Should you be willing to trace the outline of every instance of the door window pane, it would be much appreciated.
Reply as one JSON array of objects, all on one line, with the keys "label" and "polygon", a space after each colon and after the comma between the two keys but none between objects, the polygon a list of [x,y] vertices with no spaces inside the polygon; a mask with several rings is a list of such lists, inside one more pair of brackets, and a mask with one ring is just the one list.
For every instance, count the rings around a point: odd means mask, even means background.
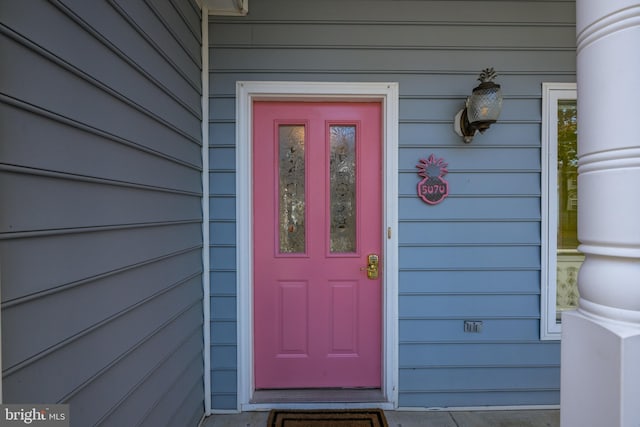
[{"label": "door window pane", "polygon": [[330,252],[335,253],[350,253],[356,251],[356,126],[332,125],[330,129],[330,212],[331,216],[330,229]]},{"label": "door window pane", "polygon": [[[305,144],[305,130],[303,125],[280,125],[279,130],[279,248],[281,253],[305,253],[305,248]],[[267,161],[267,159],[257,159],[256,161]]]}]

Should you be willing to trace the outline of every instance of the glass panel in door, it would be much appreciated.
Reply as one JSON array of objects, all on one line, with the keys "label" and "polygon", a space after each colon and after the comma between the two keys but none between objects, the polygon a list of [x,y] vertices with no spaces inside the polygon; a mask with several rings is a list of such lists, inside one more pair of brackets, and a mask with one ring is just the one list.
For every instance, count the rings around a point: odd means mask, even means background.
[{"label": "glass panel in door", "polygon": [[352,253],[356,251],[356,127],[352,125],[331,125],[330,130],[330,244],[330,253]]}]

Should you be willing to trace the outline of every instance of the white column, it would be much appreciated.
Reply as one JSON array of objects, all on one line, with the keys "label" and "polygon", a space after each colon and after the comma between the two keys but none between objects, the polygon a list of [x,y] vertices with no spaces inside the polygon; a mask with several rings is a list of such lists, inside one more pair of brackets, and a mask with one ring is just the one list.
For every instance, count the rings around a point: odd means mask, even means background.
[{"label": "white column", "polygon": [[563,427],[593,426],[622,427],[640,427],[640,3],[636,0],[577,0],[578,148],[579,155],[578,198],[578,236],[581,243],[580,249],[586,256],[578,281],[580,296],[579,310],[563,315],[561,382],[561,423]]}]

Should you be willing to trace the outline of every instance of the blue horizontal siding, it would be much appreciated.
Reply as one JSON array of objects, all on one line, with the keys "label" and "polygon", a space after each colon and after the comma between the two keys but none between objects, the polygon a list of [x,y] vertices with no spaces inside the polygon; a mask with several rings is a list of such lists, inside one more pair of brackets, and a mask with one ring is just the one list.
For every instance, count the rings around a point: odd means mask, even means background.
[{"label": "blue horizontal siding", "polygon": [[[392,71],[369,70],[367,74],[360,73],[357,77],[357,81],[366,82],[395,81],[400,82],[399,93],[401,100],[417,98],[425,99],[458,97],[462,102],[469,93],[469,89],[474,87],[479,71],[476,66],[467,70],[454,70],[440,71],[427,68],[417,71],[404,70],[400,67]],[[251,69],[235,70],[220,70],[211,63],[210,86],[211,103],[218,99],[235,98],[235,81],[256,80],[262,76],[271,81],[289,81],[302,78],[306,81],[323,81],[336,82],[355,81],[352,71],[341,71],[313,70],[312,71],[284,70],[273,71],[256,67]],[[499,79],[502,88],[517,88],[504,94],[508,98],[528,98],[540,104],[541,80],[559,82],[575,82],[575,71],[562,71],[549,68],[542,77],[539,73],[529,72],[524,62],[520,67],[514,65],[508,70],[501,69]],[[229,121],[229,112],[219,112],[223,114],[220,119],[214,115],[210,116],[210,123],[231,125],[234,129],[233,120]],[[446,123],[440,123],[443,129],[452,130],[452,118]],[[523,116],[518,124],[536,122]],[[492,140],[493,144],[508,143],[512,141]],[[400,117],[400,130],[407,121]],[[498,129],[503,128],[511,123],[503,123]],[[212,22],[211,30],[220,21]],[[212,49],[216,48],[215,42],[212,38]],[[216,141],[210,141],[210,145],[216,145]],[[574,23],[568,26],[574,29]],[[423,140],[427,136],[422,132]],[[527,137],[525,132],[521,137]],[[422,52],[417,48],[415,52]],[[439,128],[434,126],[434,131]]]},{"label": "blue horizontal siding", "polygon": [[[423,121],[405,122],[400,122],[399,131],[401,148],[415,148],[419,149],[413,153],[421,158],[437,149],[439,151],[444,148],[451,150],[450,152],[457,153],[477,149],[469,146],[464,147],[456,146],[460,139],[453,132],[452,123],[438,123]],[[515,147],[530,148],[539,144],[540,138],[540,124],[535,120],[527,121],[522,120],[517,122],[501,122],[500,126],[492,126],[491,131],[492,138],[491,143],[492,148],[502,147],[511,149]],[[460,169],[473,170],[484,170],[484,161],[474,164],[450,165]],[[503,170],[519,170],[519,168],[510,168],[510,162],[499,166]],[[438,152],[438,157],[444,157],[446,161],[452,159],[451,155],[443,155]],[[411,168],[411,158],[408,163],[403,164],[403,168]],[[425,134],[424,126],[429,125],[429,133]],[[461,96],[459,108],[462,108],[464,96]],[[451,111],[451,117],[455,115],[456,111]],[[478,147],[478,151],[486,147]]]},{"label": "blue horizontal siding", "polygon": [[235,176],[235,172],[226,170],[209,173],[210,177],[211,185],[210,190],[212,195],[235,195],[235,184],[236,180]]},{"label": "blue horizontal siding", "polygon": [[[459,337],[457,341],[453,342],[445,340],[434,340],[428,343],[421,341],[413,343],[406,341],[401,341],[403,350],[400,354],[399,365],[404,368],[467,366],[557,366],[559,361],[560,349],[555,343],[539,344],[534,338],[527,342],[521,338],[511,337],[504,337],[501,342],[494,337],[484,341],[476,340],[472,342],[467,342],[468,338]],[[516,327],[527,321],[521,321]],[[488,332],[493,328],[488,328],[484,331]]]},{"label": "blue horizontal siding", "polygon": [[234,170],[235,164],[235,147],[218,147],[210,150],[210,168],[218,170]]},{"label": "blue horizontal siding", "polygon": [[[66,3],[80,19],[90,24],[104,43],[116,47],[118,54],[140,72],[145,73],[151,81],[176,98],[176,102],[180,103],[195,111],[199,111],[200,97],[199,67],[196,63],[182,62],[178,56],[183,49],[173,43],[158,43],[165,37],[168,30],[161,25],[154,25],[153,10],[149,9],[140,14],[141,19],[135,19],[115,1],[92,4],[78,0],[67,0]],[[182,11],[199,16],[199,11],[188,2],[176,1],[171,3]],[[199,33],[199,24],[192,19],[188,25],[191,33]],[[123,25],[124,20],[128,25]]]},{"label": "blue horizontal siding", "polygon": [[[211,338],[212,342],[223,344],[234,344],[236,337],[236,323],[237,323],[235,318],[229,318],[219,317],[214,319],[211,330]],[[216,297],[223,297],[225,296],[216,295]]]},{"label": "blue horizontal siding", "polygon": [[[494,342],[525,341],[536,341],[539,336],[539,321],[536,314],[495,312],[486,309],[470,310],[462,311],[464,304],[457,312],[448,313],[436,312],[429,306],[421,310],[417,314],[402,316],[399,322],[399,338],[401,343],[428,343],[465,342],[470,343],[485,342],[489,345]],[[470,333],[464,332],[464,320],[483,321],[482,333]],[[442,297],[435,300],[440,302],[444,300],[449,305],[457,304],[457,299],[453,297]],[[484,300],[496,300],[491,296],[486,296]],[[405,351],[410,351],[410,347],[400,346]],[[501,298],[507,301],[517,298]],[[472,363],[474,358],[470,358],[468,363]],[[520,306],[525,304],[520,302]]]},{"label": "blue horizontal siding", "polygon": [[[278,50],[275,56],[273,48],[251,47],[251,55],[246,55],[246,49],[231,47],[215,49],[210,59],[213,64],[219,64],[216,68],[224,71],[246,69],[259,64],[263,68],[272,72],[283,70],[301,72],[323,69],[329,72],[336,71],[366,72],[371,70],[394,72],[400,63],[405,70],[418,73],[426,69],[443,72],[450,70],[472,70],[487,62],[487,50],[470,47],[465,49],[447,50],[432,49],[428,55],[416,55],[416,51],[390,48],[371,48],[376,54],[362,55],[362,50],[355,48],[346,48],[334,49],[323,47],[319,48],[305,47],[286,47]],[[575,72],[575,61],[573,50],[559,51],[551,50],[547,51],[494,49],[491,63],[497,70],[508,70],[516,64],[527,64],[528,70],[534,73],[543,73],[547,71],[551,60],[555,71]],[[381,61],[379,58],[393,56],[394,61]]]},{"label": "blue horizontal siding", "polygon": [[[152,422],[158,422],[175,410],[179,403],[175,399],[181,398],[180,394],[172,391],[189,389],[200,379],[201,371],[198,355],[194,356],[190,348],[196,348],[202,344],[201,335],[201,330],[197,329],[190,334],[183,329],[179,331],[180,340],[176,348],[170,348],[174,352],[168,357],[162,358],[159,363],[152,367],[156,370],[165,370],[168,374],[162,377],[156,376],[147,376],[131,390],[131,397],[122,402],[113,410],[109,412],[102,422],[108,425],[130,425],[135,423],[148,424]],[[144,412],[138,410],[138,406],[134,404],[137,400],[148,409]],[[169,396],[157,392],[166,388],[170,388]],[[197,425],[187,423],[185,419],[185,425]],[[167,348],[169,343],[164,343]]]},{"label": "blue horizontal siding", "polygon": [[[452,169],[468,170],[501,171],[540,171],[540,147],[522,147],[514,148],[506,147],[498,149],[478,145],[464,150],[460,146],[452,147],[442,147],[434,148],[436,158],[443,158]],[[399,155],[399,169],[413,169],[418,160],[431,152],[429,147],[415,148],[401,148]]]},{"label": "blue horizontal siding", "polygon": [[217,410],[227,410],[230,408],[235,408],[238,406],[237,401],[237,392],[217,392],[211,394],[212,405],[212,409]]},{"label": "blue horizontal siding", "polygon": [[[461,109],[459,96],[439,97],[432,97],[427,99],[413,95],[411,96],[402,97],[399,114],[404,122],[414,122],[412,121],[438,123],[449,122],[451,119],[451,114],[454,114]],[[515,122],[523,120],[524,116],[529,121],[534,120],[541,121],[541,115],[540,106],[537,100],[527,97],[517,97],[507,95],[503,101],[503,110],[500,115],[501,122]],[[475,85],[471,82],[467,82],[467,90],[471,91]]]},{"label": "blue horizontal siding", "polygon": [[[451,25],[472,23],[493,25],[509,23],[522,25],[529,24],[562,25],[573,24],[575,17],[575,10],[573,2],[555,1],[544,2],[539,6],[538,2],[520,1],[501,1],[499,14],[495,8],[479,5],[475,0],[456,1],[455,5],[446,2],[402,2],[392,1],[392,8],[386,2],[372,1],[364,4],[360,1],[341,2],[341,8],[328,8],[323,4],[314,2],[304,3],[287,0],[256,1],[252,5],[252,20],[263,20],[274,21],[285,20],[294,23],[298,21],[320,23],[331,21],[355,23],[367,22],[408,23],[421,23],[426,25],[440,23]],[[515,21],[516,16],[519,20]]]},{"label": "blue horizontal siding", "polygon": [[[168,16],[162,15],[159,10],[153,8],[158,2],[148,2],[136,3],[120,0],[112,0],[111,4],[122,16],[128,18],[133,28],[149,43],[161,51],[166,60],[181,71],[195,86],[199,88],[200,74],[200,57],[199,44],[197,38],[188,36],[183,40],[176,36],[176,32],[179,28],[169,26],[167,22],[176,12],[172,10]],[[198,27],[188,30],[192,34],[198,31]],[[150,19],[152,13],[157,19]]]},{"label": "blue horizontal siding", "polygon": [[236,300],[235,296],[225,296],[217,295],[212,298],[211,309],[211,318],[213,321],[220,320],[224,320],[224,321],[236,319]]},{"label": "blue horizontal siding", "polygon": [[[11,20],[12,28],[27,38],[39,40],[41,47],[54,55],[62,58],[80,72],[121,94],[148,112],[152,112],[177,128],[185,131],[197,138],[199,127],[198,110],[196,106],[182,106],[166,113],[154,108],[154,104],[175,102],[170,93],[131,65],[124,57],[115,55],[109,44],[95,37],[86,37],[86,31],[90,31],[88,24],[80,19],[70,19],[69,15],[59,13],[56,5],[44,3],[27,16],[21,14],[19,7],[6,7],[7,18]],[[56,38],[50,37],[47,28],[56,27]],[[104,65],[107,60],[109,67]]]},{"label": "blue horizontal siding", "polygon": [[[382,31],[385,36],[376,39],[375,48],[390,47],[404,49],[433,47],[442,49],[442,40],[447,40],[447,49],[467,49],[471,46],[513,47],[515,45],[520,46],[523,50],[529,48],[538,50],[542,48],[557,49],[572,49],[576,46],[572,40],[575,34],[570,26],[543,27],[510,25],[511,26],[492,26],[469,23],[456,25],[453,21],[449,26],[441,25],[425,25],[419,22],[360,22],[356,24],[352,20],[345,22],[326,22],[321,25],[307,25],[303,23],[275,21],[260,21],[245,25],[222,23],[216,23],[215,32],[217,43],[229,46],[265,47],[326,46],[337,48],[346,45],[372,49],[372,31]],[[450,30],[453,26],[457,27],[454,35]],[[297,34],[296,38],[291,37],[292,32]],[[322,19],[327,15],[323,10]],[[509,32],[509,37],[505,37],[505,32]]]},{"label": "blue horizontal siding", "polygon": [[556,388],[544,390],[524,389],[516,389],[500,391],[486,389],[480,390],[471,390],[468,392],[449,392],[441,390],[432,393],[423,391],[409,392],[401,391],[399,394],[399,406],[407,408],[416,407],[443,408],[469,407],[514,406],[547,405],[557,405],[560,398],[560,391]]},{"label": "blue horizontal siding", "polygon": [[231,270],[235,269],[236,263],[236,255],[235,246],[212,246],[210,250],[212,255],[211,266],[212,269],[222,269]]},{"label": "blue horizontal siding", "polygon": [[503,391],[529,389],[550,389],[559,387],[559,366],[549,367],[503,367],[450,367],[431,369],[400,369],[400,386],[403,392],[433,392],[440,391],[442,386],[446,383],[446,390],[452,392],[463,392],[473,390],[489,390]]},{"label": "blue horizontal siding", "polygon": [[[237,358],[237,354],[236,349],[234,344],[230,344],[226,345],[222,344],[218,344],[212,347],[212,356],[217,362],[217,366],[221,369],[235,369],[235,366]],[[217,335],[220,330],[211,331],[213,335]],[[221,332],[221,335],[224,337],[225,332]],[[233,339],[229,341],[233,343]],[[233,328],[235,333],[235,326],[234,328]]]},{"label": "blue horizontal siding", "polygon": [[[399,81],[399,251],[400,406],[422,407],[557,404],[559,400],[559,345],[539,340],[540,294],[540,259],[541,85],[543,81],[575,82],[575,6],[573,2],[502,1],[497,9],[475,1],[437,2],[343,1],[340,8],[328,8],[319,2],[271,1],[256,0],[251,3],[251,13],[245,18],[214,17],[210,22],[210,146],[212,289],[212,353],[213,402],[215,408],[234,410],[236,379],[232,357],[243,349],[234,349],[231,302],[233,295],[235,220],[235,85],[237,80],[278,81]],[[505,97],[501,120],[467,146],[452,130],[453,117],[476,84],[477,73],[487,64],[496,68]],[[428,206],[417,197],[417,161],[432,154],[449,164],[450,197],[437,206]],[[483,331],[477,334],[464,333],[463,320],[483,320]]]},{"label": "blue horizontal siding", "polygon": [[216,362],[211,372],[212,396],[212,403],[213,409],[227,409],[237,407],[237,371],[233,368],[228,368],[221,366]]},{"label": "blue horizontal siding", "polygon": [[236,204],[235,195],[212,195],[210,198],[210,219],[213,221],[231,221],[235,226],[235,212]]},{"label": "blue horizontal siding", "polygon": [[539,316],[539,309],[538,305],[539,295],[522,295],[476,294],[455,296],[447,295],[425,295],[414,294],[410,295],[399,295],[399,310],[401,318],[428,318],[451,317],[458,318],[467,316],[474,317],[533,317]]},{"label": "blue horizontal siding", "polygon": [[425,270],[436,269],[514,269],[519,268],[524,269],[539,268],[540,262],[539,247],[534,245],[526,246],[489,246],[485,245],[467,246],[413,247],[405,247],[401,245],[399,253],[400,269],[421,269]]},{"label": "blue horizontal siding", "polygon": [[[14,100],[7,100],[10,104],[0,103],[0,114],[4,131],[17,137],[17,143],[5,148],[2,159],[7,163],[42,170],[55,170],[82,177],[99,177],[110,182],[134,183],[138,185],[154,188],[195,193],[200,191],[198,180],[200,176],[200,166],[187,164],[180,159],[174,158],[127,140],[71,120],[63,116]],[[60,139],[56,144],[52,144],[48,135],[58,135]],[[69,153],[74,153],[77,162],[69,162]]]},{"label": "blue horizontal siding", "polygon": [[[122,271],[96,278],[58,292],[52,292],[35,299],[29,304],[7,304],[3,310],[3,324],[5,328],[5,339],[16,344],[4,349],[3,362],[5,369],[12,367],[24,360],[35,357],[39,352],[82,332],[103,320],[113,317],[134,305],[163,291],[187,278],[184,271],[200,271],[201,262],[197,249],[166,258],[157,259],[152,262],[134,265]],[[31,331],[29,340],[20,340],[19,335],[22,328]],[[34,311],[39,312],[39,317],[28,316]],[[42,326],[42,318],[48,319],[46,327]],[[76,301],[83,301],[82,305],[77,305]],[[133,288],[130,283],[138,283]],[[150,281],[148,277],[157,278]]]},{"label": "blue horizontal siding", "polygon": [[223,245],[235,245],[236,237],[236,226],[235,222],[230,221],[218,220],[210,220],[210,239],[216,239],[216,242]]},{"label": "blue horizontal siding", "polygon": [[204,413],[202,311],[202,270],[202,185],[200,18],[198,5],[190,0],[137,2],[68,0],[49,2],[2,2],[0,6],[0,52],[12,61],[0,62],[0,195],[0,259],[2,274],[3,403],[62,403],[71,405],[73,425],[196,425]]},{"label": "blue horizontal siding", "polygon": [[[21,232],[36,229],[40,230],[65,229],[73,227],[85,227],[108,226],[116,224],[137,224],[147,222],[199,221],[199,214],[198,210],[201,205],[201,196],[197,193],[184,193],[150,187],[132,186],[106,181],[70,179],[63,175],[52,176],[48,174],[44,176],[20,169],[1,173],[0,189],[7,201],[3,216],[0,220],[0,230],[8,232]],[[185,216],[185,209],[192,214]]]},{"label": "blue horizontal siding", "polygon": [[[140,425],[152,427],[167,423],[167,425],[180,425],[197,426],[201,420],[202,416],[202,403],[199,401],[202,396],[202,375],[201,360],[194,358],[191,362],[182,364],[182,369],[172,372],[175,376],[175,380],[172,384],[168,392],[159,399],[154,402],[154,406],[146,412]],[[125,414],[119,418],[126,421],[121,422],[117,419],[113,425],[121,425],[129,421]],[[188,394],[184,391],[187,390]]]},{"label": "blue horizontal siding", "polygon": [[[87,75],[79,73],[65,62],[55,61],[45,52],[40,52],[25,39],[9,39],[2,37],[1,42],[3,51],[6,56],[15,58],[10,69],[3,74],[3,78],[0,82],[0,91],[10,96],[38,106],[94,128],[107,129],[125,139],[135,141],[152,149],[186,161],[193,165],[200,165],[200,150],[198,138],[168,122],[158,115],[152,113],[132,102],[125,96],[106,86],[99,85]],[[77,108],[75,99],[92,99],[81,108]],[[29,85],[21,84],[26,80],[32,81]],[[74,97],[68,97],[69,93],[74,93]]]},{"label": "blue horizontal siding", "polygon": [[475,269],[463,270],[448,270],[443,269],[426,272],[418,270],[413,271],[401,270],[399,274],[399,280],[400,294],[409,294],[416,293],[427,294],[431,293],[456,295],[475,294],[535,293],[540,292],[540,274],[537,268],[531,269],[510,269],[479,270]]},{"label": "blue horizontal siding", "polygon": [[[476,195],[540,195],[540,174],[536,172],[522,172],[518,173],[510,172],[492,172],[460,171],[450,170],[443,178],[449,183],[450,195],[455,196],[467,195],[471,196]],[[414,171],[401,171],[399,178],[399,186],[404,189],[417,188],[417,184],[423,178],[418,176],[417,169]]]},{"label": "blue horizontal siding", "polygon": [[450,196],[444,203],[431,207],[427,205],[413,193],[408,193],[414,188],[403,190],[407,191],[407,196],[401,196],[398,202],[400,211],[404,213],[399,221],[408,220],[438,221],[445,220],[468,220],[472,221],[479,220],[540,220],[540,196],[504,197],[487,196],[469,197],[460,197]]},{"label": "blue horizontal siding", "polygon": [[[33,401],[46,402],[56,402],[62,399],[90,380],[103,368],[110,368],[112,363],[132,348],[147,339],[157,330],[164,327],[165,322],[199,301],[197,280],[186,282],[142,304],[93,330],[91,334],[81,334],[70,343],[52,352],[47,352],[46,357],[38,357],[26,362],[26,366],[18,366],[4,378],[3,385],[12,391],[11,398],[17,402]],[[39,387],[35,390],[25,387],[18,387],[22,384],[36,384],[41,380],[43,371],[47,371],[51,382],[45,387]],[[116,341],[110,338],[115,336],[120,338]],[[76,354],[82,354],[82,359],[78,358]]]},{"label": "blue horizontal siding", "polygon": [[211,277],[211,280],[216,282],[216,289],[211,294],[217,297],[218,296],[235,296],[237,287],[237,275],[235,269],[224,270],[220,269],[215,269],[210,273]]},{"label": "blue horizontal siding", "polygon": [[[130,228],[106,230],[96,230],[92,233],[77,233],[31,236],[27,239],[0,240],[3,259],[3,301],[7,302],[51,289],[73,284],[79,281],[98,278],[103,274],[120,271],[134,265],[147,262],[196,248],[201,245],[200,228],[199,224],[161,224],[156,226],[141,227],[136,230],[134,239]],[[38,269],[32,268],[34,259],[38,260]],[[122,250],[123,242],[127,242],[127,251]]]},{"label": "blue horizontal siding", "polygon": [[475,221],[453,222],[444,220],[426,222],[422,221],[408,222],[400,222],[399,227],[399,232],[404,245],[436,245],[459,244],[482,245],[489,241],[497,245],[522,244],[540,244],[540,224],[536,221],[497,221],[493,222],[485,221]]},{"label": "blue horizontal siding", "polygon": [[[112,419],[117,416],[122,418],[127,417],[128,424],[142,420],[145,415],[144,411],[132,411],[132,402],[137,401],[146,408],[153,407],[156,400],[160,399],[164,391],[172,386],[176,376],[194,356],[193,348],[201,348],[201,312],[197,302],[185,311],[181,313],[159,333],[155,334],[134,350],[125,356],[106,373],[83,388],[82,393],[75,394],[68,399],[70,405],[80,410],[73,413],[74,421],[81,425],[89,424],[93,418],[91,411],[105,414],[100,422],[113,423]],[[122,396],[109,392],[114,388],[126,390],[125,401],[131,401],[128,405],[122,406]],[[146,387],[140,390],[149,381],[155,382],[157,389]],[[163,375],[156,375],[161,371]]]}]

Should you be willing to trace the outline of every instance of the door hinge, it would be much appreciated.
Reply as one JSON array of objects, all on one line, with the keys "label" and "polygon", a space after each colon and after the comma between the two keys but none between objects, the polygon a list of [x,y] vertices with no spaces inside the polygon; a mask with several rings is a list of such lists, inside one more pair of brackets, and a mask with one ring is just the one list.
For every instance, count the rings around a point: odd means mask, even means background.
[{"label": "door hinge", "polygon": [[387,232],[387,238],[390,239],[391,239],[392,235],[392,231],[391,227],[388,227]]}]

